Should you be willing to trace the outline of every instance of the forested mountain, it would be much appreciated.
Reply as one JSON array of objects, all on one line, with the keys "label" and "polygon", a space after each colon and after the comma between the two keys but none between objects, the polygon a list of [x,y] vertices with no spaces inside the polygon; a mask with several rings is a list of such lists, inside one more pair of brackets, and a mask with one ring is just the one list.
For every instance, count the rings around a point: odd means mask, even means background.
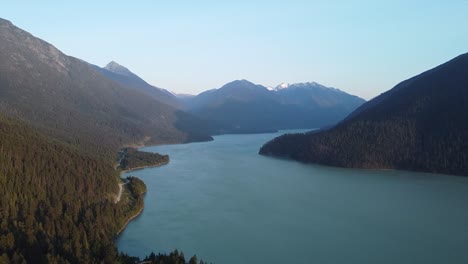
[{"label": "forested mountain", "polygon": [[[128,219],[142,209],[143,203],[142,193],[146,191],[144,183],[133,177],[127,178],[127,188],[120,203],[113,202],[118,191],[117,183],[118,172],[114,170],[112,162],[105,159],[99,159],[71,146],[49,138],[36,132],[29,126],[0,114],[0,191],[2,195],[0,202],[0,263],[139,263],[138,258],[118,254],[114,242],[116,234]],[[184,257],[175,252],[168,255],[153,255],[148,259],[149,263],[185,263]]]},{"label": "forested mountain", "polygon": [[[130,179],[120,201],[116,203],[120,173],[114,169],[117,149],[126,145],[179,142],[210,139],[198,118],[173,108],[141,93],[118,84],[102,75],[85,62],[65,55],[51,45],[16,27],[8,21],[0,19],[0,194],[0,263],[135,263],[136,259],[118,255],[113,241],[118,231],[130,217],[142,208],[141,181]],[[181,257],[172,255],[157,255],[152,263],[181,263]],[[195,129],[189,126],[198,125]]]},{"label": "forested mountain", "polygon": [[126,88],[102,75],[87,63],[75,58],[67,56],[51,45],[16,27],[8,21],[0,19],[0,112],[8,116],[19,118],[40,131],[53,137],[75,145],[87,144],[87,149],[110,148],[115,152],[120,146],[130,144],[184,142],[190,140],[208,140],[211,132],[199,127],[192,128],[184,125],[187,121],[197,124],[199,119],[160,102],[135,90]]},{"label": "forested mountain", "polygon": [[109,63],[103,68],[95,65],[92,66],[97,70],[110,79],[122,85],[122,86],[134,89],[152,97],[153,98],[158,101],[177,108],[181,108],[181,103],[177,97],[170,92],[164,89],[153,86],[148,83],[125,67],[121,65],[113,61]]},{"label": "forested mountain", "polygon": [[112,240],[117,230],[123,223],[128,209],[122,204],[113,205],[113,197],[117,192],[117,174],[113,169],[111,162],[91,156],[68,145],[48,138],[36,132],[30,127],[0,114],[0,191],[2,195],[0,202],[1,213],[0,234],[0,263],[24,263],[66,263],[94,263],[102,260],[108,263],[116,262],[117,254]]},{"label": "forested mountain", "polygon": [[202,93],[197,96],[183,99],[188,111],[202,118],[216,121],[223,124],[229,132],[255,132],[274,131],[279,129],[298,128],[311,128],[322,127],[334,124],[340,120],[363,103],[363,99],[345,93],[336,89],[327,87],[314,83],[296,84],[280,89],[270,90],[263,86],[254,84],[246,80],[238,80],[229,83],[218,89],[213,89]]},{"label": "forested mountain", "polygon": [[283,135],[264,145],[259,154],[286,157],[301,161],[344,167],[390,169],[399,169],[464,175],[468,175],[468,105],[468,53],[459,56],[444,64],[400,83],[392,89],[361,106],[342,122],[330,129],[305,134]]}]

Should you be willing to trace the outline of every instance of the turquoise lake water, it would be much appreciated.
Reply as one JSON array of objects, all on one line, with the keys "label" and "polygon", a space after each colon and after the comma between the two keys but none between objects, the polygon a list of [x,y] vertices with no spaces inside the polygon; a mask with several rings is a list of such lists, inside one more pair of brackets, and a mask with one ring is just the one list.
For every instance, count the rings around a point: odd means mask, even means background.
[{"label": "turquoise lake water", "polygon": [[126,173],[141,178],[146,183],[148,191],[145,197],[145,207],[141,215],[129,224],[117,240],[119,250],[142,257],[152,252],[167,252],[177,248],[185,253],[187,259],[194,254],[206,261],[216,263],[323,263],[468,263],[468,178],[452,176],[395,171],[361,170],[334,168],[300,163],[257,155],[262,144],[281,133],[271,134],[217,136],[212,142],[146,147],[141,150],[170,154],[170,164],[161,167],[145,169]]}]

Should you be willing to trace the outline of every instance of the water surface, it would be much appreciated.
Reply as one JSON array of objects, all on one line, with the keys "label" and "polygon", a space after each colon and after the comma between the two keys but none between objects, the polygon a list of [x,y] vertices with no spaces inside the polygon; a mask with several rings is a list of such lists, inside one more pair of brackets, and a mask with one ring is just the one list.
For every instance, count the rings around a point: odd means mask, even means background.
[{"label": "water surface", "polygon": [[141,215],[129,224],[116,242],[119,250],[142,257],[152,251],[159,252],[171,251],[176,248],[183,251],[186,257],[195,254],[208,262],[229,264],[234,263],[408,263],[468,263],[468,178],[451,176],[394,171],[360,170],[333,168],[265,157],[256,154],[261,145],[279,134],[262,134],[258,135],[229,135],[217,136],[213,142],[147,147],[142,150],[170,154],[170,163],[162,167],[129,172],[145,181],[148,189],[145,199],[145,208]]}]

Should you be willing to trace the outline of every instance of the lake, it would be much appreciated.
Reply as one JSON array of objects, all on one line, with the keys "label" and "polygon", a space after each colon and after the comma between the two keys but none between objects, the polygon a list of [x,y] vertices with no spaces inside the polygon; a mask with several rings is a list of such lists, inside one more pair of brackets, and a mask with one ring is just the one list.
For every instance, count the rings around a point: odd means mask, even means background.
[{"label": "lake", "polygon": [[234,263],[408,263],[468,263],[468,178],[453,176],[395,171],[343,169],[306,164],[257,155],[260,145],[282,133],[270,134],[216,136],[212,142],[146,147],[141,150],[170,155],[170,164],[161,167],[145,169],[126,173],[141,178],[146,183],[148,191],[145,197],[145,208],[141,215],[129,224],[117,240],[118,249],[132,255],[143,257],[151,252],[167,252],[176,249],[183,251],[187,259],[194,254],[208,262],[229,264]]}]

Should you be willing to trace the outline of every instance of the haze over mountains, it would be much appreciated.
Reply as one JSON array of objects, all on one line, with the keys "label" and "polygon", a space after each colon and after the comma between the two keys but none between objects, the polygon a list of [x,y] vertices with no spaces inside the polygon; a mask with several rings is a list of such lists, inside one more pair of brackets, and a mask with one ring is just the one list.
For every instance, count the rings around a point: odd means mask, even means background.
[{"label": "haze over mountains", "polygon": [[246,80],[237,80],[227,84],[220,88],[206,91],[194,97],[183,98],[186,110],[201,118],[218,122],[222,124],[230,131],[242,133],[274,131],[281,129],[304,128],[317,128],[332,125],[339,121],[362,104],[364,100],[356,96],[350,95],[337,89],[331,88],[315,83],[300,83],[277,89],[271,90],[263,86],[254,84]]},{"label": "haze over mountains", "polygon": [[299,161],[344,167],[382,169],[399,169],[464,175],[468,175],[468,105],[468,52],[455,58],[435,68],[402,82],[387,92],[364,104],[333,128],[311,133],[281,136],[266,144],[260,149],[260,154],[292,158]]},{"label": "haze over mountains", "polygon": [[[18,118],[47,134],[73,144],[92,143],[96,145],[112,146],[116,148],[125,144],[181,142],[197,139],[209,139],[210,132],[200,133],[184,130],[183,125],[177,128],[180,120],[190,120],[191,116],[151,97],[128,88],[137,83],[138,78],[130,74],[126,76],[134,81],[124,85],[105,77],[87,63],[64,54],[51,45],[16,27],[6,20],[0,20],[0,83],[1,87],[0,112],[12,117]],[[198,123],[198,118],[193,117],[193,123]]]},{"label": "haze over mountains", "polygon": [[210,131],[215,134],[224,133],[247,133],[270,132],[282,129],[307,128],[318,128],[335,124],[366,101],[361,98],[348,94],[337,89],[324,86],[315,82],[291,84],[282,84],[273,89],[254,84],[246,80],[237,80],[229,83],[218,89],[213,89],[203,92],[198,95],[177,95],[163,89],[151,85],[122,65],[113,61],[102,68],[92,65],[97,70],[107,77],[123,86],[150,96],[160,102],[190,113],[211,124],[204,127],[210,127]]},{"label": "haze over mountains", "polygon": [[272,131],[290,128],[315,128],[334,124],[360,105],[364,100],[333,88],[328,88],[316,83],[295,84],[283,89],[273,91],[245,80],[234,81],[225,85],[219,89],[210,90],[195,96],[177,96],[166,90],[152,86],[125,67],[115,62],[111,62],[102,68],[64,54],[52,45],[14,26],[10,21],[0,19],[0,83],[1,87],[0,112],[4,115],[21,121],[48,136],[75,146],[84,146],[91,152],[103,150],[108,154],[125,145],[169,143],[177,143],[211,139],[210,135],[225,133],[239,133]]},{"label": "haze over mountains", "polygon": [[148,83],[125,67],[116,62],[112,61],[102,68],[93,64],[94,68],[110,79],[122,85],[123,86],[131,88],[150,96],[158,101],[177,108],[181,108],[180,102],[177,97],[170,92],[164,89],[153,86]]}]

